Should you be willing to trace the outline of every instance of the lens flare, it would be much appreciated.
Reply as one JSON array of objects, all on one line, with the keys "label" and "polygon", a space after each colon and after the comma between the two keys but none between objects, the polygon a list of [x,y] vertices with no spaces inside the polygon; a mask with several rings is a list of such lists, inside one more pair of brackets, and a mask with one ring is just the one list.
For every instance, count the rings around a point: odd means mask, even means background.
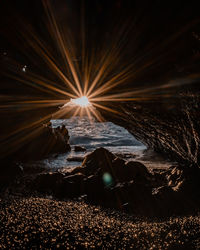
[{"label": "lens flare", "polygon": [[103,174],[102,178],[105,185],[105,186],[109,186],[112,185],[113,181],[113,179],[111,175],[107,172]]}]

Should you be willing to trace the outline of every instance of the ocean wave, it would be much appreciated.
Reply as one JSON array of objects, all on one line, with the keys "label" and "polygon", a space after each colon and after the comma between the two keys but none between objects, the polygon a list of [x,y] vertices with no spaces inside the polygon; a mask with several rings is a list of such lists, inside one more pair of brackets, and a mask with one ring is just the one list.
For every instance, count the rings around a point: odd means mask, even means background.
[{"label": "ocean wave", "polygon": [[95,148],[100,147],[109,147],[115,149],[116,152],[118,148],[124,146],[128,148],[129,146],[132,151],[132,146],[143,147],[144,145],[140,142],[136,140],[134,136],[130,134],[127,130],[110,122],[105,122],[101,123],[95,122],[91,123],[87,117],[82,118],[78,117],[73,118],[61,120],[51,120],[54,127],[58,126],[65,125],[69,131],[70,139],[70,145],[79,145],[83,146],[87,149]]}]

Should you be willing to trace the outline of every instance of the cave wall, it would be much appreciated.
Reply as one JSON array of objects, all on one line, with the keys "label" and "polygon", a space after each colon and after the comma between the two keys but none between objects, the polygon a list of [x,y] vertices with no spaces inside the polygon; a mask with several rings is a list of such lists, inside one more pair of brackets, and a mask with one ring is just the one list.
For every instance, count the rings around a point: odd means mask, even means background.
[{"label": "cave wall", "polygon": [[154,100],[143,102],[123,102],[110,106],[111,109],[115,111],[115,113],[110,112],[109,114],[101,110],[102,115],[108,120],[113,122],[125,128],[139,140],[155,151],[164,155],[170,159],[188,166],[192,165],[199,166],[200,162],[200,122],[199,118],[200,112],[200,96],[198,90],[190,92],[186,91],[179,93],[179,97],[173,98],[158,98],[156,101]]}]

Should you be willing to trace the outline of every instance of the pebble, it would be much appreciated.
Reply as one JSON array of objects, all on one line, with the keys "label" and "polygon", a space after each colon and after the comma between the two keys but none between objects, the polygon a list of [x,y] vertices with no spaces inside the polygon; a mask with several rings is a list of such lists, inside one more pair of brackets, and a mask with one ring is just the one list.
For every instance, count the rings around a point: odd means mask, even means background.
[{"label": "pebble", "polygon": [[110,249],[168,249],[191,249],[198,249],[200,246],[200,237],[199,233],[200,223],[200,215],[191,216],[173,217],[161,221],[161,220],[139,218],[109,209],[103,209],[97,206],[92,206],[80,201],[59,201],[46,198],[18,198],[15,197],[1,200],[0,209],[0,249],[55,249],[59,248],[72,249],[97,248]]}]

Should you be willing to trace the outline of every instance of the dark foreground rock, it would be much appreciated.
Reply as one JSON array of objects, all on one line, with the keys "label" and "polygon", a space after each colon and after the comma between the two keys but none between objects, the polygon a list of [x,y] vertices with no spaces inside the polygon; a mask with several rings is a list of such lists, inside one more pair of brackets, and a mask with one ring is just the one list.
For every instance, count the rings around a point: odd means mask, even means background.
[{"label": "dark foreground rock", "polygon": [[[104,148],[99,148],[85,157],[81,167],[78,167],[68,173],[63,174],[59,173],[42,173],[38,174],[29,186],[32,191],[36,191],[40,193],[48,195],[52,194],[58,198],[75,198],[85,196],[87,201],[91,203],[122,210],[128,211],[139,214],[149,214],[152,209],[151,183],[152,175],[142,163],[138,162],[126,162],[113,154]],[[124,206],[127,202],[129,205]]]},{"label": "dark foreground rock", "polygon": [[111,210],[107,210],[81,202],[69,201],[59,201],[41,198],[25,198],[21,199],[17,198],[7,197],[7,199],[1,199],[0,206],[0,249],[68,249],[129,249],[199,249],[200,245],[199,226],[200,228],[200,215],[183,217],[173,217],[166,220],[150,220],[125,214]]},{"label": "dark foreground rock", "polygon": [[0,190],[15,181],[16,178],[23,175],[23,167],[17,164],[9,163],[11,164],[5,163],[1,169],[0,178]]},{"label": "dark foreground rock", "polygon": [[86,150],[86,148],[79,146],[75,146],[74,149],[75,152],[85,152]]},{"label": "dark foreground rock", "polygon": [[[34,131],[35,137],[30,142],[19,149],[14,157],[10,159],[5,158],[0,161],[1,168],[0,179],[0,189],[5,186],[11,185],[9,184],[13,182],[21,175],[29,173],[29,174],[33,173],[42,172],[42,168],[41,170],[40,167],[30,168],[26,166],[24,169],[20,164],[16,163],[19,159],[23,163],[32,161],[42,159],[54,153],[59,153],[66,152],[70,150],[68,130],[64,126],[56,128],[52,128],[51,123],[47,124],[44,124]],[[48,187],[45,188],[48,189]]]},{"label": "dark foreground rock", "polygon": [[59,190],[61,185],[63,181],[64,175],[60,173],[53,173],[49,172],[51,173],[42,173],[38,175],[37,176],[32,184],[32,190],[36,190],[40,192],[43,192],[51,194],[52,193],[57,194],[58,190]]},{"label": "dark foreground rock", "polygon": [[47,123],[49,124],[43,124],[33,131],[32,130],[32,134],[34,134],[34,136],[31,140],[31,136],[27,137],[28,143],[26,143],[21,147],[20,147],[12,158],[13,162],[18,160],[24,162],[35,160],[43,159],[51,154],[58,153],[63,153],[71,150],[71,148],[69,144],[69,138],[68,131],[64,126],[60,127],[54,128],[51,127],[51,123]]},{"label": "dark foreground rock", "polygon": [[84,159],[84,157],[80,156],[71,156],[67,158],[67,161],[71,161],[82,162]]},{"label": "dark foreground rock", "polygon": [[57,198],[62,199],[66,199],[70,198],[75,199],[84,197],[87,202],[105,207],[112,208],[137,215],[152,216],[160,217],[192,213],[193,214],[199,211],[200,205],[200,191],[199,187],[200,171],[196,168],[189,168],[173,167],[160,173],[151,173],[142,163],[135,161],[131,161],[127,162],[103,148],[99,148],[86,156],[81,166],[76,168],[69,172],[65,173],[51,172],[53,173],[39,173],[29,185],[31,192],[36,191],[44,195],[52,195]]}]

